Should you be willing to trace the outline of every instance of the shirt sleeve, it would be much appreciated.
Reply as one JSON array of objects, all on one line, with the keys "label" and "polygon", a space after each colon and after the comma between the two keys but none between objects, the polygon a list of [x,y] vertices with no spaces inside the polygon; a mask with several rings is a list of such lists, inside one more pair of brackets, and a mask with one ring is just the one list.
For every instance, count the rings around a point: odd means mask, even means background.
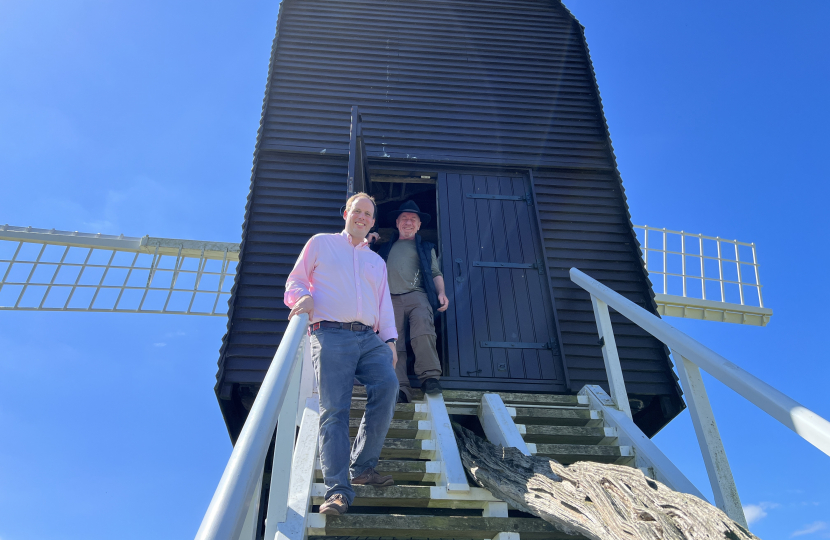
[{"label": "shirt sleeve", "polygon": [[435,249],[431,249],[431,270],[433,278],[443,276],[438,263],[438,260]]},{"label": "shirt sleeve", "polygon": [[284,299],[285,305],[291,308],[304,296],[308,295],[312,297],[311,290],[311,279],[316,262],[317,252],[315,240],[313,236],[306,244],[303,249],[287,279],[285,286]]},{"label": "shirt sleeve", "polygon": [[394,312],[389,291],[386,264],[382,265],[382,278],[380,281],[380,289],[378,292],[378,297],[380,301],[379,307],[378,328],[379,337],[384,341],[391,339],[397,339],[398,335],[395,322]]}]

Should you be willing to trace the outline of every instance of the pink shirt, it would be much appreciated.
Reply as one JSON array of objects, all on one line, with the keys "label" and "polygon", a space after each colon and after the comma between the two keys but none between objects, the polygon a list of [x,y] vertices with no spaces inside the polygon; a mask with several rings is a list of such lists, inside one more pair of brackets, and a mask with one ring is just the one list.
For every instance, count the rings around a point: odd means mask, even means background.
[{"label": "pink shirt", "polygon": [[314,311],[311,321],[358,322],[372,327],[384,341],[398,337],[388,285],[386,264],[381,257],[371,251],[366,240],[354,248],[351,242],[351,237],[345,230],[338,234],[317,234],[307,242],[286,281],[284,297],[285,304],[291,309],[302,296],[311,295],[314,301]]}]

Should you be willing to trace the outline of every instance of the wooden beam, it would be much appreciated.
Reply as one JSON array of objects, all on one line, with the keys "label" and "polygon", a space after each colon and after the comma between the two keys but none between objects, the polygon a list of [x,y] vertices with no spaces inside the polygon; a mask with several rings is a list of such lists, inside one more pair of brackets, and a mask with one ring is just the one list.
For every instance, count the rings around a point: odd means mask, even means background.
[{"label": "wooden beam", "polygon": [[532,455],[514,422],[499,394],[487,393],[482,396],[478,412],[478,417],[488,439],[491,443],[507,447],[513,447],[518,449],[525,455]]},{"label": "wooden beam", "polygon": [[477,483],[514,508],[536,515],[565,533],[583,536],[592,540],[642,540],[656,538],[664,540],[684,540],[692,538],[755,540],[755,536],[720,510],[699,498],[672,490],[663,484],[645,477],[641,471],[631,467],[583,461],[566,467],[553,460],[522,454],[518,449],[495,446],[459,425],[454,425],[464,466]]},{"label": "wooden beam", "polygon": [[437,181],[433,174],[425,178],[418,176],[415,177],[411,176],[391,176],[371,175],[371,182],[403,183],[422,184],[436,184]]},{"label": "wooden beam", "polygon": [[[429,416],[433,431],[433,438],[436,448],[438,458],[442,463],[442,475],[440,484],[446,487],[449,492],[469,492],[470,490],[461,460],[452,427],[442,395],[424,394],[428,406]],[[421,441],[425,443],[432,441]]]}]

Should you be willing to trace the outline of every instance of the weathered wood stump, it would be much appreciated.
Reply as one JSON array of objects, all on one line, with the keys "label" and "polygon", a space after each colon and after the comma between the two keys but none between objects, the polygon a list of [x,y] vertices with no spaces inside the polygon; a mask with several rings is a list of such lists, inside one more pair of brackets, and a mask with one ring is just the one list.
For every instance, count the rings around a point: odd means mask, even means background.
[{"label": "weathered wood stump", "polygon": [[523,455],[519,450],[494,445],[459,425],[454,425],[463,464],[478,484],[518,509],[540,517],[565,533],[584,536],[594,540],[749,540],[758,538],[726,516],[724,512],[692,495],[676,492],[659,482],[648,478],[639,470],[630,467],[581,461],[565,467],[552,459]]}]

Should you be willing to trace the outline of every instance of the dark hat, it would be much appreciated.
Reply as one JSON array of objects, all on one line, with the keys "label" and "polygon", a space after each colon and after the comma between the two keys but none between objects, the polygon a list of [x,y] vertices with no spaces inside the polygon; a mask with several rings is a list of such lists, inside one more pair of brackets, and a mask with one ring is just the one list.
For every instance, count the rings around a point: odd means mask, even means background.
[{"label": "dark hat", "polygon": [[410,200],[405,202],[396,210],[387,214],[390,219],[396,220],[400,214],[405,212],[416,213],[419,217],[423,226],[426,226],[431,220],[431,215],[420,211],[419,207],[415,202]]}]

